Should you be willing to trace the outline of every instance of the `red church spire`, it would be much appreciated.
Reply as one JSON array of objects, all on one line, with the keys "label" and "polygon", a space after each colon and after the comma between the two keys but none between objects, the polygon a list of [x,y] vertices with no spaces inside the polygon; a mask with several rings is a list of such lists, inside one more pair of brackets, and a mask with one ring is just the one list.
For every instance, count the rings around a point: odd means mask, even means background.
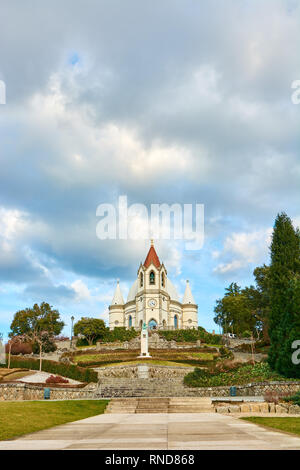
[{"label": "red church spire", "polygon": [[144,263],[144,267],[149,267],[151,263],[154,264],[155,267],[158,268],[160,267],[160,261],[157,254],[155,249],[153,240],[151,240],[151,246],[149,250]]}]

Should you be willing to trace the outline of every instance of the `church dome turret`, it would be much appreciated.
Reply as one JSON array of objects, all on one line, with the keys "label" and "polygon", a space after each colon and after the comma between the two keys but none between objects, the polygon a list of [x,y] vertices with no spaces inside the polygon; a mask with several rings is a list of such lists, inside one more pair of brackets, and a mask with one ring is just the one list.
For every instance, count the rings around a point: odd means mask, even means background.
[{"label": "church dome turret", "polygon": [[117,281],[117,285],[115,291],[114,296],[112,300],[111,305],[123,305],[124,303],[123,297],[122,294],[119,283],[119,281]]},{"label": "church dome turret", "polygon": [[190,287],[189,281],[187,279],[186,283],[186,287],[183,299],[183,304],[191,304],[195,305],[196,303],[192,294]]}]

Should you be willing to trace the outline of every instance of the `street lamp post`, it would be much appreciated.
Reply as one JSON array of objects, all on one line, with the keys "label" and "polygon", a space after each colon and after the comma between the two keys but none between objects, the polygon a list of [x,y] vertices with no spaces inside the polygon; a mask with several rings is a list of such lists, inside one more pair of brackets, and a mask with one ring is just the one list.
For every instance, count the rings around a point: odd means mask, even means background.
[{"label": "street lamp post", "polygon": [[74,316],[71,317],[71,323],[72,321],[71,326],[71,335],[70,348],[72,348],[73,344],[73,328]]}]

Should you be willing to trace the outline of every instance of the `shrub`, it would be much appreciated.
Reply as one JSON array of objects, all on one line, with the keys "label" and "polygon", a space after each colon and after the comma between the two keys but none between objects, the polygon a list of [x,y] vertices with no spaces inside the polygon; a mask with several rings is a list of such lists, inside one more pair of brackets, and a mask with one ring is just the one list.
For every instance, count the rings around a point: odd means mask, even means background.
[{"label": "shrub", "polygon": [[291,396],[285,397],[284,396],[284,401],[291,402],[293,402],[293,404],[300,406],[300,389],[299,391],[295,393],[297,394]]},{"label": "shrub", "polygon": [[208,387],[245,384],[251,382],[261,382],[273,380],[286,380],[284,377],[273,371],[272,371],[267,363],[258,363],[254,365],[246,363],[233,368],[233,370],[226,370],[222,372],[214,369],[204,371],[202,369],[200,374],[197,369],[187,374],[184,378],[184,383],[191,387]]},{"label": "shrub", "polygon": [[244,338],[250,338],[252,335],[251,331],[247,330],[243,332],[241,336]]},{"label": "shrub", "polygon": [[[89,345],[87,340],[84,338],[78,338],[76,342],[76,347],[84,346],[88,346]],[[92,344],[96,344],[96,339],[95,342]]]},{"label": "shrub", "polygon": [[[264,395],[264,400],[269,403],[273,403],[277,404],[281,401],[283,400],[286,401],[287,396],[288,398],[290,394],[287,392],[276,392],[271,390],[267,390]],[[289,400],[287,400],[287,401],[291,401]]]},{"label": "shrub", "polygon": [[219,349],[219,351],[221,358],[225,358],[232,359],[233,357],[233,353],[227,348],[223,346],[222,345]]},{"label": "shrub", "polygon": [[[71,364],[66,364],[48,360],[42,360],[42,370],[54,374],[59,375],[73,379],[81,382],[85,382],[89,383],[98,381],[98,376],[97,372],[91,369],[79,367],[75,365]],[[24,368],[32,370],[39,370],[39,359],[12,357],[11,360],[11,368]],[[0,367],[6,367],[6,364],[0,364]]]},{"label": "shrub", "polygon": [[58,376],[56,376],[52,375],[48,377],[45,382],[49,384],[54,383],[69,383],[69,380],[62,378],[64,377]]},{"label": "shrub", "polygon": [[[46,336],[44,342],[43,340],[42,351],[45,353],[55,352],[57,349],[57,347],[54,341],[54,338],[50,337],[51,336]],[[35,342],[32,347],[33,353],[35,354],[39,354],[40,350],[39,345],[37,342]]]},{"label": "shrub", "polygon": [[222,335],[214,335],[207,332],[202,327],[198,327],[198,329],[174,330],[167,331],[159,330],[158,329],[158,333],[163,336],[168,340],[173,340],[177,342],[194,342],[200,340],[205,343],[212,344],[222,344]]},{"label": "shrub", "polygon": [[133,328],[129,329],[127,329],[124,327],[117,327],[112,330],[107,329],[102,339],[102,342],[111,342],[120,341],[120,342],[132,340],[130,339],[137,337],[140,333]]},{"label": "shrub", "polygon": [[[13,342],[11,349],[11,353],[12,355],[25,354],[31,354],[32,352],[32,344],[28,342],[18,343],[20,342],[15,342],[14,344]],[[9,353],[9,347],[7,343],[5,346],[6,353]]]}]

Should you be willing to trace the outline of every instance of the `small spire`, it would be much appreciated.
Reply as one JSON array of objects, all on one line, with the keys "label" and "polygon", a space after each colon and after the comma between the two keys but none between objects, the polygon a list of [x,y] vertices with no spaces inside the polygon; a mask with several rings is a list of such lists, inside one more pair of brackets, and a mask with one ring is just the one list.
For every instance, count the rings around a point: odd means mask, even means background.
[{"label": "small spire", "polygon": [[155,240],[151,239],[151,246],[155,247],[154,246],[154,241]]},{"label": "small spire", "polygon": [[123,305],[124,303],[123,297],[122,294],[119,283],[119,280],[117,280],[117,284],[114,295],[113,300],[112,299],[111,305]]},{"label": "small spire", "polygon": [[196,304],[189,285],[189,280],[186,280],[186,287],[183,299],[183,304]]}]

